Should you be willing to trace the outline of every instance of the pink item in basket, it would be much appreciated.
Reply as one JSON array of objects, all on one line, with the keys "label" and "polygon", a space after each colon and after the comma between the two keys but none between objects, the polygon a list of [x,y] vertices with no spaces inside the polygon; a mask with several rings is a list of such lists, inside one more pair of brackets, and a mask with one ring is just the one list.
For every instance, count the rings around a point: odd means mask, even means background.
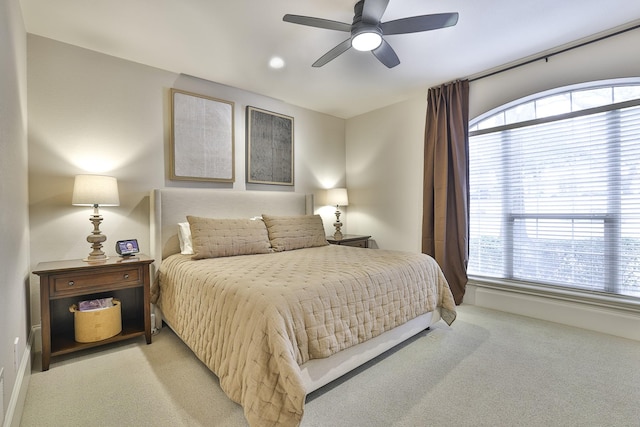
[{"label": "pink item in basket", "polygon": [[108,308],[113,306],[113,297],[108,297],[110,298],[94,299],[95,300],[80,301],[78,305],[78,311],[88,311],[101,309]]}]

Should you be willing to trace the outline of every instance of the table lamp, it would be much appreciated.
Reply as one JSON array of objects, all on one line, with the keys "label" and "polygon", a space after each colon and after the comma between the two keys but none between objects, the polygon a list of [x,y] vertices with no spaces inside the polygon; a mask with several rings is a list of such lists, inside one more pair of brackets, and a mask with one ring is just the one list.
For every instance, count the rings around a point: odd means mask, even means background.
[{"label": "table lamp", "polygon": [[99,213],[99,206],[119,206],[119,196],[116,178],[107,176],[95,175],[77,175],[75,178],[72,201],[72,205],[77,206],[93,206],[93,215],[90,216],[90,221],[94,227],[92,233],[87,237],[87,241],[91,244],[92,250],[88,256],[84,261],[93,262],[99,262],[109,259],[102,250],[102,243],[106,241],[106,236],[101,233],[99,226],[103,219]]},{"label": "table lamp", "polygon": [[344,237],[341,231],[342,224],[343,225],[340,221],[340,217],[341,213],[339,209],[340,206],[348,206],[348,196],[346,188],[335,188],[327,190],[327,201],[329,205],[336,206],[336,222],[333,224],[335,228],[335,232],[333,236],[335,240],[340,240]]}]

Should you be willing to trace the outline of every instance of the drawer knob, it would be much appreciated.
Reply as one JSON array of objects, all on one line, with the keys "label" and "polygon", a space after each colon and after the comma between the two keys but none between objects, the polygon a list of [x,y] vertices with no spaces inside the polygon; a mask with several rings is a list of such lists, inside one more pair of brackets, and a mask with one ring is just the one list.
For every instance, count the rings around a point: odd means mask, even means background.
[{"label": "drawer knob", "polygon": [[124,279],[128,279],[129,278],[129,274],[124,274]]},{"label": "drawer knob", "polygon": [[72,280],[68,282],[68,286],[73,286],[75,284],[74,281],[72,281]]}]

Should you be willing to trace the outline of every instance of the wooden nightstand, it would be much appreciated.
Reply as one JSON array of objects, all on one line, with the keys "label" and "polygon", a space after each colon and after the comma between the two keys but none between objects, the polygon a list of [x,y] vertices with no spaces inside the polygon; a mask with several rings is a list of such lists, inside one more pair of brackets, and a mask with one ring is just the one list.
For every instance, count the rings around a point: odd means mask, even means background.
[{"label": "wooden nightstand", "polygon": [[359,235],[355,235],[345,234],[341,240],[337,240],[332,236],[327,236],[327,241],[331,244],[351,246],[355,247],[368,248],[369,246],[369,240],[371,236]]},{"label": "wooden nightstand", "polygon": [[[49,370],[51,357],[144,335],[147,343],[151,344],[150,291],[150,279],[149,266],[154,260],[144,255],[139,255],[131,258],[111,257],[102,263],[92,263],[76,260],[45,262],[39,263],[34,273],[40,276],[41,327],[42,339],[42,371]],[[70,306],[79,301],[116,296],[121,302],[122,332],[115,336],[98,342],[84,343],[76,342],[74,336],[74,316],[69,310]]]}]

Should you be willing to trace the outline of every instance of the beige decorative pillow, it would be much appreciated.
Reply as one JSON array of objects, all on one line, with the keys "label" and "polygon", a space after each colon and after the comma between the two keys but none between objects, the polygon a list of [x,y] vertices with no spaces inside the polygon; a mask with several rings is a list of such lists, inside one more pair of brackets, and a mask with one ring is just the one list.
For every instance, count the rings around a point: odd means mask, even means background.
[{"label": "beige decorative pillow", "polygon": [[258,221],[247,219],[222,219],[187,216],[191,231],[194,255],[192,259],[198,259],[255,254],[260,254],[272,252],[266,227],[263,221]]},{"label": "beige decorative pillow", "polygon": [[318,215],[282,216],[276,216],[264,214],[262,216],[267,228],[270,242],[273,249],[275,252],[328,245],[325,234],[322,218]]}]

